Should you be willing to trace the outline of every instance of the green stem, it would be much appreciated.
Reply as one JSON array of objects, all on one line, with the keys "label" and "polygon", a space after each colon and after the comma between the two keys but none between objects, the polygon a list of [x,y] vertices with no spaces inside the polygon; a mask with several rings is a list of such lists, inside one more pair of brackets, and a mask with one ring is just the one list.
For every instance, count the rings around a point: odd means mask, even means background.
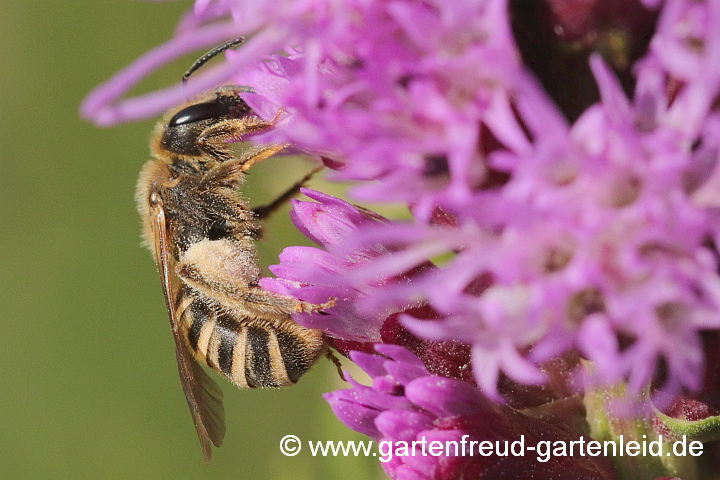
[{"label": "green stem", "polygon": [[[686,449],[686,455],[676,455],[673,451],[673,439],[659,439],[659,435],[653,431],[650,418],[613,416],[609,413],[613,402],[628,398],[625,384],[603,389],[591,390],[586,393],[584,399],[588,424],[590,428],[590,435],[604,446],[606,442],[613,442],[615,446],[607,445],[620,480],[653,480],[659,477],[679,477],[685,480],[702,480],[713,477],[701,476],[697,457],[690,456]],[[639,454],[633,457],[635,442],[639,445]],[[643,441],[646,447],[643,451]]]}]

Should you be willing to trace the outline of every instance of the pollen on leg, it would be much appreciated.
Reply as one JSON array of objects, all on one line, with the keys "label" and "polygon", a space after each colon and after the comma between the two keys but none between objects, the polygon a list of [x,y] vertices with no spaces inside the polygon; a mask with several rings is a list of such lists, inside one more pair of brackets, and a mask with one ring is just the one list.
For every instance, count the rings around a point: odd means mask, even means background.
[{"label": "pollen on leg", "polygon": [[321,311],[333,307],[336,305],[336,299],[332,298],[327,302],[320,304],[315,304],[307,302],[300,300],[295,305],[295,311],[298,313],[303,313],[318,312],[322,314],[327,314]]}]

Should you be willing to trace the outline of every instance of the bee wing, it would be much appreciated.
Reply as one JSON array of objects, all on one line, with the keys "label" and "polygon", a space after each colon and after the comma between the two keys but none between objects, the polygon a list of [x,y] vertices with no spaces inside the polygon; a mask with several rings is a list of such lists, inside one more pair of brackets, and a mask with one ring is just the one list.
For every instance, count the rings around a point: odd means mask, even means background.
[{"label": "bee wing", "polygon": [[179,374],[185,396],[189,406],[200,442],[203,449],[205,460],[209,461],[211,457],[211,443],[218,447],[222,444],[225,432],[223,397],[222,393],[218,386],[192,357],[179,332],[179,326],[174,307],[170,270],[170,261],[165,214],[161,206],[154,206],[152,214],[155,233],[155,256],[161,276],[166,305],[176,348],[176,356]]},{"label": "bee wing", "polygon": [[189,406],[206,461],[211,461],[211,442],[217,447],[222,446],[225,430],[223,399],[223,394],[216,383],[191,356],[176,330],[172,332],[176,343],[176,355],[179,373],[185,396]]}]

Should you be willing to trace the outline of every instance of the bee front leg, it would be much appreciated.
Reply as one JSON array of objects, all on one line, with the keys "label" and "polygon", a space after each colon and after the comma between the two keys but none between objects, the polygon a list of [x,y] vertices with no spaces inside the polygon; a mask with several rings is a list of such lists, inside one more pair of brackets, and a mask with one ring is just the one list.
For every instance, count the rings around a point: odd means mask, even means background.
[{"label": "bee front leg", "polygon": [[287,145],[261,145],[250,147],[245,150],[237,157],[232,156],[231,158],[221,163],[217,164],[204,175],[201,181],[206,187],[210,189],[218,187],[234,187],[242,182],[247,171],[253,164],[271,157],[285,149]]},{"label": "bee front leg", "polygon": [[241,169],[245,171],[249,170],[252,165],[275,155],[288,147],[288,145],[259,145],[261,146],[250,147],[239,155],[233,162],[237,162],[238,165],[241,165]]},{"label": "bee front leg", "polygon": [[227,145],[229,143],[243,140],[245,136],[271,128],[274,124],[257,117],[248,117],[237,119],[227,119],[216,122],[207,128],[197,137],[196,144],[203,151],[218,161],[224,162],[232,159],[233,155]]},{"label": "bee front leg", "polygon": [[[227,146],[228,143],[242,141],[246,136],[258,133],[272,128],[283,114],[283,110],[281,108],[271,121],[267,121],[257,116],[250,116],[242,118],[233,118],[221,120],[214,123],[201,132],[196,141],[197,146],[203,151],[218,161],[223,162],[234,159],[233,154]],[[245,160],[248,164],[246,170],[254,163],[265,158],[248,158]]]}]

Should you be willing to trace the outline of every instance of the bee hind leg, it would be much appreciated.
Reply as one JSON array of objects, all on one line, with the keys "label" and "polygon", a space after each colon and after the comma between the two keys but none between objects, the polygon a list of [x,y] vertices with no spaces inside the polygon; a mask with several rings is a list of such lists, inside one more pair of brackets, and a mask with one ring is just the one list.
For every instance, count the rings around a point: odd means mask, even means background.
[{"label": "bee hind leg", "polygon": [[338,374],[343,381],[348,381],[345,377],[342,369],[342,365],[339,359],[332,351],[328,349],[325,355],[335,366],[337,370]]},{"label": "bee hind leg", "polygon": [[176,272],[180,279],[190,287],[222,305],[228,306],[241,315],[274,320],[286,319],[288,315],[299,313],[321,312],[335,305],[334,299],[321,304],[316,304],[277,294],[264,289],[258,285],[259,272],[251,251],[229,240],[203,240],[192,245],[180,259],[176,265]]}]

